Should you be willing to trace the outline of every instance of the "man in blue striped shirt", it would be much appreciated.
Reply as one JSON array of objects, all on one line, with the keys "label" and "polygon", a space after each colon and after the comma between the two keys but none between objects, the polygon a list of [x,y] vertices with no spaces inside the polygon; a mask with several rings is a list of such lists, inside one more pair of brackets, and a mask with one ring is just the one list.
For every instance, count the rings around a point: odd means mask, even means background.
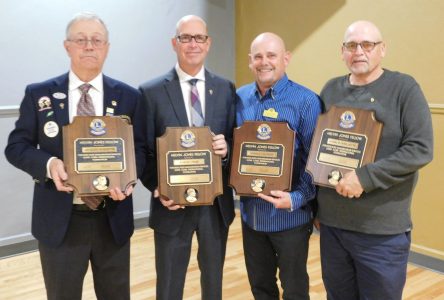
[{"label": "man in blue striped shirt", "polygon": [[[312,232],[312,211],[310,202],[315,196],[315,187],[310,176],[305,170],[310,145],[317,118],[321,111],[320,99],[314,92],[288,79],[285,71],[290,59],[290,52],[286,51],[283,40],[274,33],[262,33],[252,41],[249,57],[249,66],[255,77],[255,82],[239,88],[237,92],[240,99],[237,105],[237,125],[241,126],[246,120],[274,122],[287,122],[290,128],[296,132],[292,185],[291,192],[271,191],[269,196],[259,192],[258,197],[241,197],[241,206],[244,252],[250,285],[255,299],[279,299],[279,290],[276,283],[276,274],[278,268],[283,290],[283,299],[309,299],[309,280],[306,267],[309,238]],[[264,113],[274,108],[276,114]]]}]

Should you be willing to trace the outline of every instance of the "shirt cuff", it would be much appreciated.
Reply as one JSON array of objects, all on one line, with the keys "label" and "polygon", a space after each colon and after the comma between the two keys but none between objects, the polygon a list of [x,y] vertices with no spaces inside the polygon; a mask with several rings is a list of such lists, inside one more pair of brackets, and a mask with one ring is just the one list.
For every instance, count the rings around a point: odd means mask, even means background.
[{"label": "shirt cuff", "polygon": [[58,158],[56,157],[52,157],[47,161],[46,168],[46,177],[52,179],[49,167],[52,160]]},{"label": "shirt cuff", "polygon": [[290,201],[291,207],[288,209],[286,210],[289,212],[293,212],[295,208],[294,209],[296,201],[294,194],[293,196],[293,193],[290,192],[289,194],[290,196]]}]

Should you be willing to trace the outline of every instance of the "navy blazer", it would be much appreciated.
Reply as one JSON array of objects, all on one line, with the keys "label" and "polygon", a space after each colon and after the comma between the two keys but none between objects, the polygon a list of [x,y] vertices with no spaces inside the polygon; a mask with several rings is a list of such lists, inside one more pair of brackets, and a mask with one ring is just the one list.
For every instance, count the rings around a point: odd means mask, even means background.
[{"label": "navy blazer", "polygon": [[[147,137],[148,145],[147,166],[141,178],[143,184],[152,192],[157,186],[156,138],[163,135],[167,127],[188,127],[189,123],[178,76],[174,68],[165,75],[141,85],[140,90],[144,99],[143,104],[147,113]],[[235,101],[236,97],[234,85],[229,81],[205,70],[205,126],[209,126],[213,134],[223,134],[230,148],[235,121]],[[175,235],[181,227],[185,214],[184,210],[171,211],[164,207],[158,199],[151,198],[150,227],[164,234]],[[234,206],[232,189],[228,185],[229,165],[225,162],[222,172],[224,193],[216,198],[214,204],[218,206],[226,228],[231,224],[234,218]]]},{"label": "navy blazer", "polygon": [[[26,87],[25,95],[20,107],[20,115],[15,125],[15,129],[10,133],[5,152],[6,157],[11,164],[31,175],[35,180],[32,215],[32,233],[36,239],[52,247],[56,247],[61,244],[67,230],[70,219],[73,203],[73,194],[57,191],[53,181],[46,177],[47,170],[46,165],[49,158],[54,156],[63,160],[63,150],[62,127],[69,124],[68,73],[59,76],[40,83],[32,84]],[[138,114],[141,96],[137,90],[119,81],[103,76],[104,98],[104,115],[107,108],[114,108],[114,115],[126,115],[132,118],[136,149],[141,145],[141,133],[135,129],[134,123],[141,123],[142,115]],[[131,236],[134,230],[132,196],[122,201],[107,200],[106,209],[114,238],[117,244],[124,244]],[[53,137],[46,135],[43,127],[50,121],[54,121],[60,127],[57,135]],[[50,108],[42,109],[39,105],[39,100],[43,97],[47,97],[51,100]],[[138,173],[143,169],[144,159],[136,150],[136,157]]]}]

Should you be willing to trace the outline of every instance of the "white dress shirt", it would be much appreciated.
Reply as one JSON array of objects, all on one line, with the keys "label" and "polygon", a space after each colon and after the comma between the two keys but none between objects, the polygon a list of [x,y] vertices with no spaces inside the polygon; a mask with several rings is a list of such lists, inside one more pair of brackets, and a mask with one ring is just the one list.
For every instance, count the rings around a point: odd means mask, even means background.
[{"label": "white dress shirt", "polygon": [[199,95],[199,99],[201,103],[202,112],[205,119],[205,69],[203,66],[201,69],[196,75],[197,76],[192,76],[186,73],[180,68],[179,64],[176,64],[175,68],[178,75],[182,92],[184,102],[186,110],[188,121],[190,127],[192,126],[191,107],[191,85],[189,80],[194,78],[198,80],[196,84]]},{"label": "white dress shirt", "polygon": [[[80,80],[74,72],[70,71],[69,76],[68,98],[69,102],[69,119],[72,124],[73,119],[77,114],[77,106],[81,96],[81,92],[79,88],[82,84],[87,83]],[[91,96],[95,110],[95,116],[103,116],[103,101],[104,97],[103,82],[103,76],[101,72],[100,74],[88,83],[92,86],[87,93]]]},{"label": "white dress shirt", "polygon": [[[104,97],[103,80],[103,75],[101,72],[99,75],[89,82],[85,82],[81,81],[75,73],[71,70],[69,73],[68,100],[69,114],[69,120],[71,124],[75,116],[77,116],[77,106],[80,99],[81,93],[79,87],[85,83],[89,83],[91,87],[88,92],[92,99],[95,111],[95,116],[103,116],[103,101]],[[51,157],[48,161],[46,166],[47,168],[47,177],[52,179],[49,168],[50,162],[57,157]],[[85,203],[79,199],[81,198],[74,197],[73,202],[76,204],[82,204]]]}]

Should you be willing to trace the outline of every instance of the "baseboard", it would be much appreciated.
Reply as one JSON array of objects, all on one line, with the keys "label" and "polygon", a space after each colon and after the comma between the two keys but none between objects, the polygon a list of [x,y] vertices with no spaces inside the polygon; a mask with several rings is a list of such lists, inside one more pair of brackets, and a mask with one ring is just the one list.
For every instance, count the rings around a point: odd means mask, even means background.
[{"label": "baseboard", "polygon": [[425,268],[444,274],[444,261],[439,259],[422,254],[411,251],[410,250],[409,258],[409,262],[411,263],[419,266]]},{"label": "baseboard", "polygon": [[[38,247],[38,242],[34,239],[29,240],[12,244],[3,246],[0,246],[0,259],[2,259],[30,252],[37,251]],[[143,218],[138,218],[134,220],[135,229],[144,228],[148,226],[148,217],[141,217]]]},{"label": "baseboard", "polygon": [[138,218],[134,220],[134,224],[136,230],[137,229],[148,227],[149,219],[149,217],[141,217],[143,218]]},{"label": "baseboard", "polygon": [[6,258],[17,255],[35,251],[38,249],[38,244],[37,240],[33,239],[31,240],[25,241],[12,244],[3,246],[0,247],[0,259]]},{"label": "baseboard", "polygon": [[[4,246],[0,246],[0,259],[9,257],[34,251],[36,251],[38,247],[38,242],[34,239],[9,245]],[[409,261],[410,263],[444,274],[444,261],[439,259],[435,258],[411,251],[410,250]],[[148,217],[142,217],[134,220],[135,228],[137,229],[144,228],[148,226]],[[239,206],[239,201],[235,201],[236,208],[240,207]],[[315,229],[314,233],[319,234]]]}]

